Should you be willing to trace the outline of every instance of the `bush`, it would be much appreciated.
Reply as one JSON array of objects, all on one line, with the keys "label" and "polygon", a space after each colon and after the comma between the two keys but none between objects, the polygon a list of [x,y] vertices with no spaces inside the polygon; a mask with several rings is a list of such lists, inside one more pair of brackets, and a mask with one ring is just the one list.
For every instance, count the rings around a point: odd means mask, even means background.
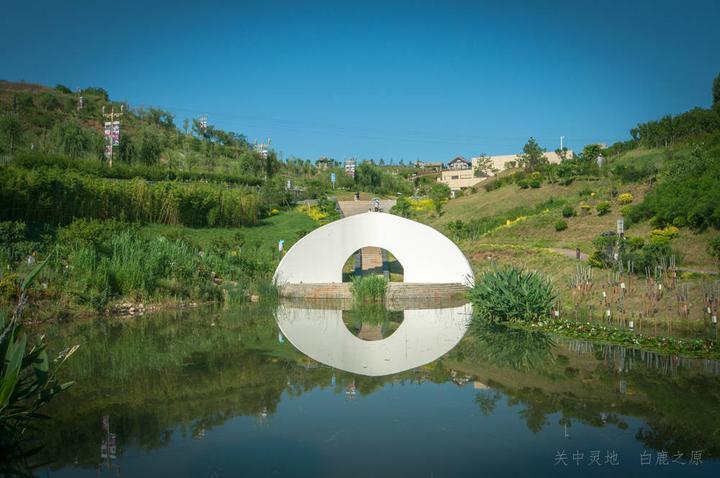
[{"label": "bush", "polygon": [[618,200],[619,204],[624,205],[626,205],[632,203],[634,199],[633,195],[630,193],[623,193],[618,196]]},{"label": "bush", "polygon": [[607,201],[601,201],[597,203],[596,208],[597,211],[600,216],[608,214],[610,211],[610,203]]},{"label": "bush", "polygon": [[382,276],[372,275],[374,276],[367,276],[353,277],[351,287],[351,292],[356,303],[376,302],[380,302],[384,300],[387,288],[388,281]]},{"label": "bush", "polygon": [[510,320],[539,321],[549,316],[556,297],[551,282],[537,272],[531,272],[520,270],[514,267],[485,272],[475,283],[468,293],[468,299],[473,303],[476,317],[492,322],[502,322]]},{"label": "bush", "polygon": [[572,217],[576,215],[576,211],[575,210],[572,206],[568,205],[567,205],[563,207],[562,212],[562,216],[566,218]]},{"label": "bush", "polygon": [[674,226],[670,226],[660,229],[655,229],[651,231],[650,236],[651,240],[660,241],[668,241],[677,238],[679,235],[679,229]]},{"label": "bush", "polygon": [[518,186],[522,189],[527,189],[529,186],[529,184],[527,180],[526,179],[522,179],[517,181]]},{"label": "bush", "polygon": [[707,250],[710,256],[720,262],[720,235],[710,240],[707,246]]},{"label": "bush", "polygon": [[555,230],[559,232],[560,231],[566,230],[568,227],[567,221],[563,220],[564,219],[559,219],[555,224]]},{"label": "bush", "polygon": [[529,181],[529,183],[530,187],[535,188],[540,188],[541,184],[541,180],[537,178],[534,178]]}]

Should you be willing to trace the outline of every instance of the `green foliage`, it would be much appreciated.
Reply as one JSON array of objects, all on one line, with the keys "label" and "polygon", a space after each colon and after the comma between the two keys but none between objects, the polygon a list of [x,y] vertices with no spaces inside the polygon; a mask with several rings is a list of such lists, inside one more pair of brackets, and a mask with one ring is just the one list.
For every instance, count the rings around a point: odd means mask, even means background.
[{"label": "green foliage", "polygon": [[441,215],[444,205],[447,201],[450,195],[450,188],[446,184],[440,183],[436,183],[431,187],[429,195],[434,207],[436,214]]},{"label": "green foliage", "polygon": [[453,221],[448,224],[450,234],[457,239],[477,239],[492,230],[507,223],[507,221],[513,221],[522,216],[533,216],[544,212],[562,207],[567,204],[564,200],[560,200],[550,197],[549,199],[532,207],[518,207],[497,216],[483,217],[475,219],[465,222],[461,220]]},{"label": "green foliage", "polygon": [[528,189],[529,185],[529,181],[525,179],[521,179],[517,181],[517,185],[522,189]]},{"label": "green foliage", "polygon": [[489,322],[503,322],[511,320],[532,321],[538,321],[549,317],[556,296],[551,282],[536,271],[530,272],[521,270],[514,267],[486,272],[476,280],[474,285],[468,293],[468,298],[473,304],[476,317]]},{"label": "green foliage", "polygon": [[529,186],[532,188],[540,188],[541,184],[541,179],[537,178],[531,178],[529,182]]},{"label": "green foliage", "polygon": [[555,230],[559,232],[567,229],[568,225],[567,221],[563,220],[564,219],[560,219],[555,222]]},{"label": "green foliage", "polygon": [[[270,280],[274,267],[271,250],[262,251],[252,247],[242,250],[236,245],[221,243],[203,249],[199,249],[180,239],[170,240],[162,236],[147,238],[131,230],[114,233],[99,243],[77,241],[68,249],[64,258],[68,267],[55,273],[62,275],[62,285],[64,292],[78,302],[103,311],[111,300],[125,297],[141,300],[169,297],[177,300],[222,301],[222,291],[219,285],[227,283],[246,291],[251,285]],[[92,223],[86,223],[82,231],[91,229],[91,237],[95,236]]]},{"label": "green foliage", "polygon": [[609,213],[611,209],[610,203],[607,201],[601,201],[596,204],[596,209],[599,215],[601,216],[605,215]]},{"label": "green foliage", "polygon": [[391,208],[390,213],[403,217],[408,218],[412,217],[414,214],[411,203],[407,197],[403,196],[399,196],[397,199],[396,204]]},{"label": "green foliage", "polygon": [[388,281],[383,276],[375,275],[369,276],[353,276],[350,289],[355,302],[359,304],[369,302],[380,302],[384,301],[387,289]]},{"label": "green foliage", "polygon": [[18,218],[55,224],[68,224],[75,218],[115,219],[136,222],[153,222],[169,224],[183,224],[195,227],[212,226],[235,226],[256,224],[260,218],[266,215],[268,205],[263,205],[259,192],[245,187],[227,188],[219,185],[198,182],[189,184],[167,181],[149,183],[143,180],[117,181],[54,169],[40,170],[26,170],[11,166],[2,168],[0,179],[0,203],[4,205],[0,213],[0,220],[10,220]]},{"label": "green foliage", "polygon": [[634,221],[653,218],[660,227],[675,223],[686,224],[697,230],[704,230],[709,227],[720,228],[720,162],[720,146],[716,144],[712,146],[696,147],[689,158],[671,159],[668,165],[669,171],[659,184],[648,192],[643,201],[632,209],[630,217]]},{"label": "green foliage", "polygon": [[47,260],[35,268],[21,286],[22,294],[9,320],[0,310],[0,455],[4,456],[12,454],[32,422],[42,417],[39,412],[54,396],[70,387],[72,382],[60,384],[56,375],[57,369],[75,352],[77,346],[67,350],[51,363],[48,356],[43,336],[38,337],[34,345],[29,346],[27,335],[22,331],[21,318],[26,298],[25,294],[39,272],[47,264]]},{"label": "green foliage", "polygon": [[102,139],[99,133],[82,127],[79,123],[69,120],[56,124],[50,134],[59,151],[72,158],[77,158],[86,153],[94,153],[98,152],[98,145],[102,145]]},{"label": "green foliage", "polygon": [[695,108],[687,112],[675,116],[667,115],[659,120],[640,124],[631,130],[632,138],[641,145],[649,147],[667,147],[680,142],[697,138],[705,134],[716,132],[720,129],[720,117],[716,111],[700,108]]},{"label": "green foliage", "polygon": [[8,114],[0,116],[0,151],[6,151],[13,154],[17,147],[21,145],[23,138],[22,126],[19,120],[16,116]]},{"label": "green foliage", "polygon": [[632,193],[627,192],[629,193],[623,193],[618,196],[618,203],[622,205],[626,205],[632,203],[634,199]]},{"label": "green foliage", "polygon": [[643,275],[648,271],[654,271],[655,267],[667,263],[671,257],[676,255],[667,239],[663,238],[646,241],[642,238],[636,237],[631,237],[622,238],[614,233],[607,233],[596,238],[593,242],[595,249],[590,258],[591,265],[598,267],[614,267],[618,262],[624,265],[631,264],[636,274]]},{"label": "green foliage", "polygon": [[[111,169],[98,160],[86,159],[73,159],[63,156],[53,156],[28,153],[22,153],[13,158],[11,164],[26,169],[54,169],[76,171],[87,175],[113,179],[145,179],[149,181],[199,181],[237,185],[259,186],[266,183],[261,179],[257,177],[224,173],[211,171],[188,171],[168,168],[160,166],[148,166],[141,164],[128,164],[116,163]],[[123,161],[122,155],[127,154],[126,158],[135,158],[134,145],[134,140],[121,135],[119,159]],[[132,148],[132,152],[121,152]]]},{"label": "green foliage", "polygon": [[355,177],[355,187],[360,190],[365,190],[373,192],[377,194],[396,194],[401,193],[407,195],[412,194],[413,190],[411,183],[398,175],[392,175],[385,169],[373,164],[369,161],[364,161],[356,168]]},{"label": "green foliage", "polygon": [[707,248],[708,254],[716,260],[720,262],[720,235],[711,239],[708,243]]},{"label": "green foliage", "polygon": [[27,236],[27,229],[25,223],[21,221],[4,221],[0,223],[0,264],[11,264],[23,260],[37,250],[39,246],[36,242],[29,240]]},{"label": "green foliage", "polygon": [[572,217],[576,215],[576,211],[571,205],[567,205],[563,207],[562,212],[562,216],[566,218]]},{"label": "green foliage", "polygon": [[545,149],[541,148],[537,142],[532,136],[523,147],[523,153],[517,156],[518,164],[521,167],[530,172],[539,170],[548,163],[548,162],[544,155]]},{"label": "green foliage", "polygon": [[614,175],[620,178],[623,183],[629,183],[638,182],[655,175],[659,172],[657,168],[654,164],[633,165],[619,164],[611,168]]},{"label": "green foliage", "polygon": [[55,86],[55,90],[61,93],[68,94],[72,94],[72,92],[67,86],[60,84],[59,84]]}]

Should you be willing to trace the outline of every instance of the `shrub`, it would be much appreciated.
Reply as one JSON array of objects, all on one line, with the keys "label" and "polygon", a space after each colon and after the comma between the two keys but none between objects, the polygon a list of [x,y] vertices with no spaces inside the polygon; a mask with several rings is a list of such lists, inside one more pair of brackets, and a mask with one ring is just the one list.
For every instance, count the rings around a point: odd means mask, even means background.
[{"label": "shrub", "polygon": [[709,241],[707,248],[709,255],[718,261],[720,261],[720,236],[717,236]]},{"label": "shrub", "polygon": [[677,238],[679,235],[679,229],[674,226],[669,226],[664,228],[651,231],[650,236],[651,240],[660,241],[668,241]]},{"label": "shrub", "polygon": [[601,201],[597,203],[596,208],[597,211],[600,216],[608,214],[610,211],[610,203],[607,201]]},{"label": "shrub", "polygon": [[575,210],[572,206],[568,205],[567,205],[563,207],[562,212],[562,216],[566,218],[572,217],[576,215],[576,211]]},{"label": "shrub", "polygon": [[541,184],[541,180],[538,178],[532,178],[529,182],[530,187],[535,188],[540,188]]},{"label": "shrub", "polygon": [[634,199],[633,195],[630,193],[623,193],[618,196],[618,200],[619,204],[624,205],[626,205],[632,203]]},{"label": "shrub", "polygon": [[497,180],[492,180],[490,181],[486,181],[483,185],[484,189],[488,192],[498,189],[501,187],[501,182]]},{"label": "shrub", "polygon": [[374,276],[367,276],[353,277],[351,287],[351,292],[356,303],[375,302],[380,302],[384,300],[387,288],[388,281],[382,276],[372,275]]},{"label": "shrub", "polygon": [[631,217],[632,213],[633,206],[627,205],[626,206],[622,206],[619,210],[622,216],[627,218]]},{"label": "shrub", "polygon": [[566,230],[568,227],[567,221],[563,220],[564,219],[559,219],[555,224],[555,230],[559,232],[560,231]]},{"label": "shrub", "polygon": [[530,272],[521,270],[513,267],[485,272],[475,283],[468,293],[468,299],[473,303],[476,317],[492,322],[502,322],[510,320],[537,321],[549,316],[556,296],[550,281],[536,271]]},{"label": "shrub", "polygon": [[522,179],[517,181],[518,186],[522,189],[527,189],[529,186],[529,184],[527,180],[526,179]]}]

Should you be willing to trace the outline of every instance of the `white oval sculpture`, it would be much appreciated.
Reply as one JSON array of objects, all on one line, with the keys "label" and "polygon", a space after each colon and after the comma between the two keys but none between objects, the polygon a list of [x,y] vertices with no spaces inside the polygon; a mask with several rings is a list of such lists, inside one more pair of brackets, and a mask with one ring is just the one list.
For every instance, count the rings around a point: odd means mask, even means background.
[{"label": "white oval sculpture", "polygon": [[458,247],[448,238],[433,228],[417,222],[394,215],[376,212],[369,212],[348,217],[332,222],[313,231],[299,240],[282,259],[273,277],[278,285],[292,283],[342,283],[342,269],[345,262],[354,252],[364,247],[380,247],[392,253],[403,267],[405,283],[454,283],[467,284],[473,282],[473,274],[469,263]]},{"label": "white oval sculpture", "polygon": [[438,359],[455,347],[465,334],[472,312],[472,306],[467,304],[459,307],[439,309],[405,310],[403,322],[389,337],[375,341],[365,341],[353,335],[343,322],[341,310],[305,309],[280,305],[277,311],[277,323],[284,336],[301,352],[319,362],[337,369],[368,376],[379,376],[397,373],[424,365]]}]

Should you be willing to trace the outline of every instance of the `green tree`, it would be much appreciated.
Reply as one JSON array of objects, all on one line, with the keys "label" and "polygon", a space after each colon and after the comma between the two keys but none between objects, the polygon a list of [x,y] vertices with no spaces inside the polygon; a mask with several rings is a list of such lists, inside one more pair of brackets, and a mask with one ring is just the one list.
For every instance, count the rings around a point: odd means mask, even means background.
[{"label": "green tree", "polygon": [[151,128],[145,128],[140,132],[139,139],[139,144],[137,154],[138,159],[143,163],[147,165],[155,165],[159,163],[162,147],[160,135]]},{"label": "green tree", "polygon": [[483,153],[477,159],[476,163],[477,165],[474,170],[474,177],[487,177],[497,172],[497,169],[495,168],[491,158],[487,155]]},{"label": "green tree", "polygon": [[718,74],[714,80],[713,83],[712,93],[713,97],[713,107],[717,107],[720,106],[720,74]]},{"label": "green tree", "polygon": [[548,164],[547,158],[544,155],[545,149],[541,148],[534,137],[530,137],[528,141],[523,148],[523,153],[517,156],[519,166],[523,167],[526,171],[531,172],[541,169],[544,165]]},{"label": "green tree", "polygon": [[137,155],[137,151],[131,137],[127,134],[122,134],[120,138],[118,149],[118,159],[123,162],[127,163],[131,163],[135,160]]},{"label": "green tree", "polygon": [[447,201],[450,195],[450,188],[446,184],[440,183],[436,183],[431,187],[429,196],[432,201],[435,212],[441,216],[444,205]]},{"label": "green tree", "polygon": [[413,212],[411,204],[408,198],[404,196],[400,196],[397,200],[395,205],[390,210],[391,213],[399,216],[408,218],[411,217]]},{"label": "green tree", "polygon": [[21,121],[14,115],[5,115],[0,118],[0,149],[9,151],[12,155],[17,146],[21,144],[23,136]]},{"label": "green tree", "polygon": [[82,154],[93,149],[93,142],[91,136],[77,123],[73,121],[65,121],[55,125],[52,132],[52,136],[57,148],[60,152],[73,158],[77,158]]}]

